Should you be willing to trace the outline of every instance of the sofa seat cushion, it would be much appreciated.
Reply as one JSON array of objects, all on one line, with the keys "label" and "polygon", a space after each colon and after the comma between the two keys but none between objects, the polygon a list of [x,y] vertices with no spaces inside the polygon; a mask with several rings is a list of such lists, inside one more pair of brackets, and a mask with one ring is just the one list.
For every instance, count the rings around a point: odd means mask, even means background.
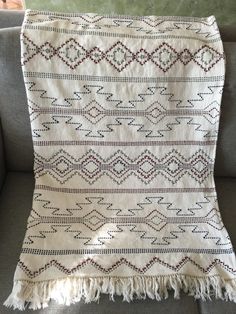
[{"label": "sofa seat cushion", "polygon": [[[12,279],[24,236],[27,219],[29,215],[32,203],[32,197],[34,186],[34,179],[32,173],[22,172],[9,172],[0,195],[0,238],[5,240],[0,242],[0,313],[15,313],[17,312],[3,307],[2,303],[7,297],[11,289],[12,283]],[[188,308],[188,313],[195,314],[200,313],[205,314],[212,313],[216,314],[224,313],[231,314],[236,313],[236,304],[231,302],[215,301],[204,302],[197,300],[196,302],[192,297],[182,294],[180,300],[175,299],[171,296],[166,300],[159,302],[148,299],[144,300],[138,300],[131,303],[122,302],[122,298],[116,297],[117,302],[111,302],[106,295],[102,296],[99,303],[85,304],[81,302],[69,307],[57,305],[52,301],[49,309],[33,311],[36,314],[42,313],[58,314],[62,313],[93,314],[116,314],[125,313],[142,314],[163,313],[176,314],[185,313]],[[236,213],[235,207],[236,201],[236,178],[221,178],[216,178],[216,186],[223,220],[232,240],[234,247],[236,247],[236,231],[235,227]],[[33,313],[30,309],[23,313]]]}]

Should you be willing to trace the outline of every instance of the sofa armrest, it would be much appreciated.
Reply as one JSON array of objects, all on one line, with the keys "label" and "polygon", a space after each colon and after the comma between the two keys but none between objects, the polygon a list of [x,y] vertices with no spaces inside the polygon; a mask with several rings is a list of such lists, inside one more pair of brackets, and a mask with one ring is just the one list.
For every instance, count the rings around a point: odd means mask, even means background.
[{"label": "sofa armrest", "polygon": [[6,173],[5,160],[4,148],[2,132],[1,119],[0,122],[0,191],[2,187],[5,180]]},{"label": "sofa armrest", "polygon": [[12,27],[21,26],[24,18],[24,13],[26,13],[22,10],[6,10],[2,9],[4,10],[0,10],[0,28],[8,28]]}]

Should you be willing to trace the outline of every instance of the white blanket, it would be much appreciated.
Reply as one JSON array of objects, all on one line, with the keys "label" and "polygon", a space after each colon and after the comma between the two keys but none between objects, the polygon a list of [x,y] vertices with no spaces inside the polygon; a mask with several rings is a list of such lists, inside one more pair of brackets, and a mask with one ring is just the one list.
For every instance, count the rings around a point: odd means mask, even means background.
[{"label": "white blanket", "polygon": [[36,309],[47,306],[50,298],[67,305],[83,299],[87,302],[99,300],[100,293],[109,293],[112,299],[116,295],[123,295],[125,301],[147,297],[159,300],[167,298],[169,289],[174,289],[174,295],[177,299],[181,289],[197,298],[208,299],[213,297],[236,301],[236,269],[235,256],[229,236],[222,221],[218,205],[213,174],[225,68],[225,61],[222,43],[214,15],[207,18],[138,16],[103,16],[95,14],[67,14],[27,10],[22,28],[21,38],[23,75],[27,94],[35,157],[34,161],[35,185],[32,210],[28,219],[27,230],[15,274],[13,291],[4,305],[24,310],[26,306]]}]

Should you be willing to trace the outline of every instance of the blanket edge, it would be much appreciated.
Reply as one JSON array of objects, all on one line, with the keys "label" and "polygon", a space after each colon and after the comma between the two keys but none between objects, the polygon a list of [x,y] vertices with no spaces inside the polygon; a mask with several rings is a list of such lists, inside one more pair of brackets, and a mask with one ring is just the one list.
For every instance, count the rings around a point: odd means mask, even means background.
[{"label": "blanket edge", "polygon": [[96,277],[92,278],[74,277],[69,277],[55,280],[51,280],[36,282],[32,282],[21,280],[15,280],[12,292],[4,303],[4,306],[16,309],[23,310],[27,308],[35,310],[47,307],[50,300],[54,300],[59,304],[68,306],[82,300],[86,303],[96,301],[98,302],[101,294],[109,294],[110,299],[113,301],[115,295],[123,296],[123,301],[131,302],[134,299],[144,299],[148,298],[160,301],[168,298],[168,290],[174,290],[174,299],[179,299],[181,290],[196,299],[207,300],[212,300],[212,298],[221,299],[225,301],[232,301],[236,303],[236,279],[226,280],[218,276],[196,277],[186,275],[174,274],[175,275],[157,276],[144,276],[122,277]]}]

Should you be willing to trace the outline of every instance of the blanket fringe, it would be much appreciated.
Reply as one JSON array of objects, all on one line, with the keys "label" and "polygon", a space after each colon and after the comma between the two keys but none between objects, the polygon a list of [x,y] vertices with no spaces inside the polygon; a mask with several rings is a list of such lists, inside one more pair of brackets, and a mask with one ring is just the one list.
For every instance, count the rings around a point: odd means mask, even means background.
[{"label": "blanket fringe", "polygon": [[64,279],[52,280],[37,282],[30,282],[21,280],[15,281],[12,292],[8,298],[3,304],[7,307],[12,307],[15,309],[23,310],[27,308],[34,310],[47,307],[51,298],[60,304],[69,305],[78,302],[82,299],[87,303],[94,301],[98,301],[101,293],[110,294],[110,299],[114,301],[114,296],[119,295],[123,296],[123,300],[130,302],[135,298],[144,299],[147,297],[158,300],[166,299],[168,296],[168,290],[174,289],[174,298],[179,298],[181,290],[197,299],[209,300],[213,297],[224,300],[228,300],[236,302],[236,279],[228,280],[224,280],[218,276],[204,277],[195,277],[184,275],[174,275],[164,276],[154,277],[149,276],[123,277],[103,277],[87,278],[69,277]]}]

